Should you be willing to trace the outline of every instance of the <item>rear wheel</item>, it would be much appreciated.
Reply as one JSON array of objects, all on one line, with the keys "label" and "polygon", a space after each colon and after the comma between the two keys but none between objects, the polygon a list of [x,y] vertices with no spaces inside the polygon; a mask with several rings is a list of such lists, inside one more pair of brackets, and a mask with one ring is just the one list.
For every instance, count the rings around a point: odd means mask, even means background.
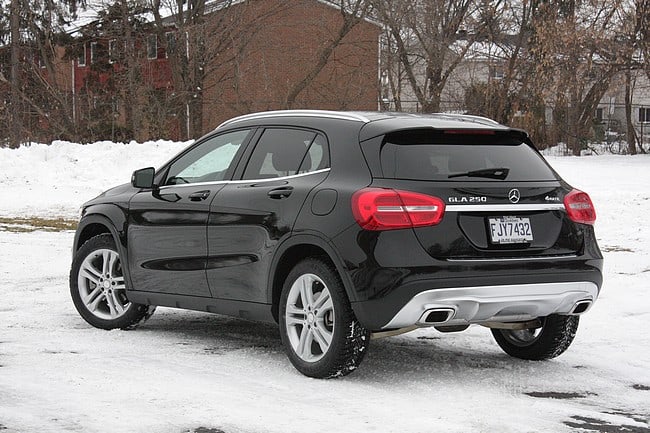
[{"label": "rear wheel", "polygon": [[132,328],[148,319],[155,310],[155,306],[149,306],[130,302],[126,295],[126,289],[120,257],[113,238],[110,234],[103,234],[94,237],[85,242],[75,255],[70,275],[70,285],[71,295],[75,306],[80,315],[92,326],[103,329],[128,329]]},{"label": "rear wheel", "polygon": [[292,364],[302,373],[308,376],[318,378],[328,378],[346,375],[356,369],[365,355],[370,339],[370,333],[357,322],[338,274],[329,264],[319,259],[311,258],[299,262],[289,274],[284,284],[280,302],[280,331],[284,347]]},{"label": "rear wheel", "polygon": [[552,315],[542,319],[542,327],[535,329],[515,330],[491,329],[492,333],[498,345],[508,354],[517,358],[529,360],[541,360],[550,359],[558,356],[568,349],[574,339],[579,323],[579,316],[570,316]]}]

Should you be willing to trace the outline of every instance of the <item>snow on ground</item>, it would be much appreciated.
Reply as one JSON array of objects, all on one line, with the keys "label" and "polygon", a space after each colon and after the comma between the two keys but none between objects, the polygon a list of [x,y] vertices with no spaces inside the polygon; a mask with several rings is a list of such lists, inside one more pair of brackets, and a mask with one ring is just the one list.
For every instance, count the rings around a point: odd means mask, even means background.
[{"label": "snow on ground", "polygon": [[[647,281],[650,274],[650,231],[645,217],[650,213],[650,157],[603,156],[550,158],[552,164],[569,183],[590,193],[598,210],[597,234],[606,258],[605,283],[600,300],[583,318],[573,347],[557,359],[540,363],[510,359],[493,343],[488,329],[474,327],[460,334],[442,334],[430,328],[397,337],[373,341],[366,359],[356,373],[339,380],[320,381],[300,376],[282,352],[278,331],[274,326],[196,312],[160,308],[149,322],[135,331],[102,331],[90,327],[78,316],[69,297],[67,281],[73,232],[45,232],[17,233],[0,230],[0,354],[0,432],[18,432],[227,432],[558,432],[567,431],[650,432],[650,298]],[[184,146],[161,142],[127,146],[107,143],[79,146],[62,143],[0,152],[0,216],[53,216],[74,217],[80,204],[111,185],[127,182],[133,169],[150,165],[158,166]]]}]

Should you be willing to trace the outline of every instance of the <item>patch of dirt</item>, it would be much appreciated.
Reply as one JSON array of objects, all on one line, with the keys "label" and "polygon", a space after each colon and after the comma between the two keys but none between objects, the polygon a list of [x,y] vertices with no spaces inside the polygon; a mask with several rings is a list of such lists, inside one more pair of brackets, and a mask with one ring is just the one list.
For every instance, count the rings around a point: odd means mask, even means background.
[{"label": "patch of dirt", "polygon": [[631,252],[631,253],[635,252],[635,251],[629,248],[616,245],[611,245],[613,246],[607,246],[601,247],[601,251],[606,252]]},{"label": "patch of dirt", "polygon": [[610,423],[606,421],[595,418],[578,416],[572,416],[573,421],[564,421],[564,424],[570,427],[588,431],[607,433],[650,433],[650,428],[630,425],[618,425]]},{"label": "patch of dirt", "polygon": [[75,351],[66,351],[48,350],[43,350],[42,353],[51,354],[79,354],[79,352]]},{"label": "patch of dirt", "polygon": [[225,433],[223,430],[215,428],[198,427],[194,429],[185,430],[184,429],[182,433]]},{"label": "patch of dirt", "polygon": [[18,218],[0,217],[0,231],[5,231],[17,233],[23,233],[37,231],[59,232],[69,230],[76,230],[78,222],[74,220],[59,218],[52,219],[36,217],[22,217]]},{"label": "patch of dirt", "polygon": [[640,423],[648,423],[648,419],[647,418],[640,415],[635,414],[624,411],[618,410],[617,411],[605,412],[603,413],[614,415],[619,415],[623,416],[628,417],[633,420]]},{"label": "patch of dirt", "polygon": [[580,393],[576,392],[556,392],[551,391],[547,392],[527,392],[523,394],[536,398],[559,399],[566,400],[570,399],[583,398],[590,396],[597,395],[589,392]]}]

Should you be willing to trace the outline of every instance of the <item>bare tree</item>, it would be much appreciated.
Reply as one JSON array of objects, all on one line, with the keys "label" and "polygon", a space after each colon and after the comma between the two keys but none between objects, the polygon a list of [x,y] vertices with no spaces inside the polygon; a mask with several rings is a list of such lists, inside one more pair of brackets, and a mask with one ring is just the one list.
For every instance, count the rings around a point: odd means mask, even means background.
[{"label": "bare tree", "polygon": [[[272,16],[288,6],[288,2],[284,0],[275,3],[258,14],[252,15],[249,1],[242,2],[230,0],[207,4],[205,0],[147,0],[154,17],[155,30],[162,47],[166,51],[171,69],[173,86],[173,93],[167,102],[173,104],[175,114],[179,120],[182,136],[189,138],[200,136],[205,132],[204,108],[206,104],[205,95],[209,93],[219,93],[214,90],[227,85],[235,86],[240,56],[257,31]],[[172,14],[165,15],[166,10]]]},{"label": "bare tree", "polygon": [[334,34],[323,43],[315,56],[315,60],[312,67],[304,72],[303,77],[294,83],[289,90],[286,99],[285,108],[293,108],[299,95],[308,87],[330,62],[332,54],[344,41],[346,37],[368,14],[369,2],[362,0],[338,0],[338,2],[334,2],[340,10],[341,18],[340,26],[336,29]]},{"label": "bare tree", "polygon": [[[491,8],[496,6],[486,3],[481,3],[474,0],[375,0],[373,5],[377,15],[385,25],[391,42],[387,44],[399,59],[401,69],[413,95],[417,100],[423,112],[440,111],[441,95],[451,75],[461,63],[474,42],[479,38],[483,37],[484,25],[480,20],[482,7],[487,5]],[[389,81],[394,87],[399,78],[389,77]]]},{"label": "bare tree", "polygon": [[555,4],[549,3],[541,4],[538,9],[538,16],[534,24],[534,34],[531,41],[530,60],[536,65],[535,78],[537,85],[542,86],[545,99],[553,104],[557,132],[556,141],[566,141],[573,154],[579,155],[591,136],[595,110],[620,68],[614,35],[616,31],[615,13],[620,5],[620,1],[596,0],[581,2],[574,0],[560,0]]},{"label": "bare tree", "polygon": [[[72,12],[77,2],[45,0],[12,0],[9,10],[11,54],[9,80],[4,73],[0,73],[0,85],[6,85],[10,94],[10,103],[7,116],[10,123],[4,129],[9,130],[11,134],[10,144],[15,147],[25,140],[31,139],[68,138],[74,135],[74,126],[70,109],[69,92],[61,82],[57,66],[58,58],[56,48],[63,26],[73,18]],[[0,41],[3,35],[0,31]]]},{"label": "bare tree", "polygon": [[644,152],[643,146],[636,146],[639,141],[633,121],[632,108],[636,73],[650,70],[644,60],[649,52],[645,51],[644,42],[644,33],[649,22],[646,21],[650,12],[650,4],[645,0],[634,0],[627,2],[623,2],[617,13],[618,20],[621,28],[617,41],[619,45],[619,56],[625,81],[625,103],[626,137],[629,153],[636,154],[640,151]]},{"label": "bare tree", "polygon": [[12,122],[10,147],[19,147],[21,140],[22,126],[20,96],[20,73],[19,69],[20,53],[20,7],[19,0],[11,0],[10,11],[11,56],[11,103],[10,107],[12,114]]}]

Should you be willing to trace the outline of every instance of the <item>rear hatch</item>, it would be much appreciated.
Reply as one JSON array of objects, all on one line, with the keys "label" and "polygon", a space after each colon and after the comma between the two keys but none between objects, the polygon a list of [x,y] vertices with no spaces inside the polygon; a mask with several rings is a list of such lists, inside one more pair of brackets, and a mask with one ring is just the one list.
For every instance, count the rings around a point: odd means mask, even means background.
[{"label": "rear hatch", "polygon": [[[579,226],[569,219],[565,209],[564,198],[572,190],[550,167],[529,142],[524,134],[518,131],[464,130],[442,131],[429,129],[401,131],[387,134],[381,141],[374,170],[372,187],[414,192],[438,198],[444,203],[444,215],[438,224],[412,228],[422,246],[435,259],[461,259],[512,258],[560,256],[579,254],[583,246],[583,236]],[[378,151],[365,148],[366,157]]]}]

